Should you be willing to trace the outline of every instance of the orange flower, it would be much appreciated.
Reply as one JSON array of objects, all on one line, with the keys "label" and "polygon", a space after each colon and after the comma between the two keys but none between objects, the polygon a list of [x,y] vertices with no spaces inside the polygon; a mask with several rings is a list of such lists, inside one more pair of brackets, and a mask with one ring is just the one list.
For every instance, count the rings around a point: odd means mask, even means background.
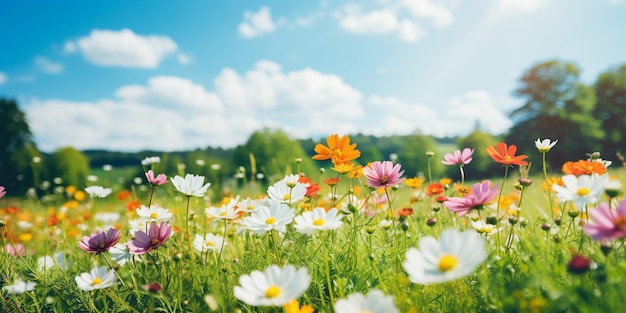
[{"label": "orange flower", "polygon": [[441,194],[445,191],[443,185],[442,185],[439,183],[432,183],[426,187],[426,192],[427,196],[437,195]]},{"label": "orange flower", "polygon": [[141,202],[138,200],[133,200],[126,203],[126,208],[127,212],[129,212],[133,213],[138,209],[141,207]]},{"label": "orange flower", "polygon": [[324,183],[332,187],[338,184],[340,180],[340,178],[329,178],[322,181],[324,182]]},{"label": "orange flower", "polygon": [[607,171],[606,167],[600,162],[595,162],[587,160],[580,160],[576,162],[569,161],[564,163],[562,167],[562,171],[566,174],[570,174],[578,176],[581,175],[589,175],[594,174],[602,175],[606,173]]},{"label": "orange flower", "polygon": [[529,156],[523,155],[515,156],[517,149],[516,145],[511,145],[507,147],[507,143],[501,142],[496,145],[496,147],[491,146],[487,147],[486,151],[491,158],[498,163],[506,165],[528,165],[528,161],[523,161]]},{"label": "orange flower", "polygon": [[125,200],[126,200],[132,196],[131,192],[127,190],[123,190],[119,192],[118,192],[116,196],[118,200],[124,201]]},{"label": "orange flower", "polygon": [[407,217],[413,214],[414,212],[415,211],[411,208],[409,207],[405,207],[398,210],[397,209],[397,214],[402,217]]},{"label": "orange flower", "polygon": [[340,138],[337,134],[332,134],[327,139],[328,147],[320,143],[315,146],[314,150],[317,154],[312,157],[315,160],[326,160],[330,159],[335,164],[356,159],[362,155],[360,151],[356,149],[357,143],[350,144],[350,139],[346,134]]},{"label": "orange flower", "polygon": [[312,306],[308,305],[304,305],[300,308],[299,303],[296,299],[292,300],[287,304],[283,306],[286,313],[312,313],[314,312],[314,308]]}]

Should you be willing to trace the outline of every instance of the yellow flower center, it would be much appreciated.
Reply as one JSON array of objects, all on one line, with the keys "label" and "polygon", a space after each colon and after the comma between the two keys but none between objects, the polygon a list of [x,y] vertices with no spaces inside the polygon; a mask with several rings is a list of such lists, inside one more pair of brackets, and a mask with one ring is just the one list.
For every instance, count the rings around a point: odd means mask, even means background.
[{"label": "yellow flower center", "polygon": [[458,262],[457,258],[454,256],[449,254],[445,254],[439,258],[438,269],[443,272],[446,272],[455,268]]},{"label": "yellow flower center", "polygon": [[227,212],[223,211],[218,214],[221,216],[226,216],[227,214]]},{"label": "yellow flower center", "polygon": [[93,285],[97,285],[102,283],[102,279],[98,277],[97,277],[93,279],[92,284]]},{"label": "yellow flower center", "polygon": [[512,160],[512,157],[508,155],[507,155],[503,157],[503,160],[506,161],[507,161],[507,162]]},{"label": "yellow flower center", "polygon": [[150,218],[155,219],[159,216],[158,215],[157,213],[151,213],[150,216]]},{"label": "yellow flower center", "polygon": [[587,195],[592,191],[588,188],[586,187],[582,187],[577,190],[578,197],[579,196],[585,196]]},{"label": "yellow flower center", "polygon": [[265,292],[265,296],[268,298],[274,298],[280,295],[281,291],[280,287],[275,285],[272,285],[268,287]]},{"label": "yellow flower center", "polygon": [[288,194],[284,194],[283,196],[283,200],[289,200],[290,199],[290,195]]},{"label": "yellow flower center", "polygon": [[359,312],[361,313],[371,313],[371,311],[366,309],[364,309]]},{"label": "yellow flower center", "polygon": [[209,240],[205,241],[205,246],[210,247],[214,247],[215,245],[215,243],[211,241],[207,241]]},{"label": "yellow flower center", "polygon": [[269,225],[274,223],[276,222],[276,218],[272,217],[270,217],[266,219],[265,222],[265,223]]},{"label": "yellow flower center", "polygon": [[313,220],[313,225],[318,226],[322,226],[325,222],[325,220],[323,219],[317,219]]}]

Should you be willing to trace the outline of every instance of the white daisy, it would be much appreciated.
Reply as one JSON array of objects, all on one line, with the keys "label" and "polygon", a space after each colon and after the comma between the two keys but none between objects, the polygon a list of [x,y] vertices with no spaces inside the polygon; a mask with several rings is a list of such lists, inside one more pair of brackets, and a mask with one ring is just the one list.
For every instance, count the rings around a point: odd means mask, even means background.
[{"label": "white daisy", "polygon": [[255,210],[255,208],[261,204],[262,203],[258,200],[254,200],[250,198],[246,198],[246,199],[240,201],[237,205],[239,209],[245,213],[250,213]]},{"label": "white daisy", "polygon": [[223,237],[219,235],[216,235],[208,232],[205,236],[199,235],[201,234],[196,234],[193,243],[193,247],[200,252],[213,251],[219,251],[222,247],[226,245],[226,243]]},{"label": "white daisy", "polygon": [[239,216],[240,210],[237,205],[237,199],[232,199],[229,203],[220,207],[214,207],[206,208],[205,211],[206,216],[210,219],[217,220],[230,220],[237,219]]},{"label": "white daisy", "polygon": [[337,215],[338,211],[335,207],[326,212],[323,208],[316,208],[310,211],[305,212],[295,218],[295,228],[298,232],[310,235],[311,234],[318,230],[330,230],[339,228],[342,224],[342,215]]},{"label": "white daisy", "polygon": [[101,198],[105,198],[106,197],[112,192],[111,188],[105,188],[101,186],[90,186],[86,188],[85,189],[85,193],[86,192],[93,198],[97,197]]},{"label": "white daisy", "polygon": [[169,210],[158,206],[152,205],[148,207],[141,205],[141,207],[136,210],[136,212],[140,219],[147,222],[152,222],[159,223],[164,221],[167,222],[172,219],[172,212]]},{"label": "white daisy", "polygon": [[[297,202],[301,200],[305,197],[306,193],[306,185],[299,182],[297,180],[294,182],[291,176],[288,176],[282,180],[277,182],[273,185],[269,187],[267,192],[270,199],[280,202],[289,204]],[[291,175],[296,176],[298,175]]]},{"label": "white daisy", "polygon": [[88,273],[83,273],[75,277],[75,280],[79,289],[87,291],[92,290],[110,287],[117,284],[117,279],[114,270],[107,271],[107,266],[102,266],[100,267],[95,267]]},{"label": "white daisy", "polygon": [[24,282],[21,278],[18,278],[14,284],[12,285],[7,285],[2,288],[3,290],[7,291],[8,294],[21,294],[25,292],[32,291],[34,290],[34,288],[37,284],[31,281]]},{"label": "white daisy", "polygon": [[108,250],[108,252],[111,257],[118,265],[122,266],[126,264],[130,259],[132,256],[129,251],[127,246],[126,243],[118,243],[112,247]]},{"label": "white daisy", "polygon": [[283,203],[274,202],[269,206],[261,206],[251,213],[251,215],[243,219],[241,223],[242,226],[254,232],[259,235],[262,235],[271,230],[275,230],[282,233],[286,231],[286,225],[292,222],[295,215],[294,210]]},{"label": "white daisy", "polygon": [[551,150],[551,148],[555,146],[558,141],[559,140],[556,140],[553,142],[549,139],[540,140],[539,138],[535,141],[535,145],[539,152],[544,153],[545,153]]},{"label": "white daisy", "polygon": [[177,175],[171,179],[172,183],[177,191],[182,193],[187,196],[204,197],[204,196],[211,184],[209,183],[203,185],[204,181],[204,176],[199,176],[191,174],[186,174],[184,178]]},{"label": "white daisy", "polygon": [[340,299],[336,301],[334,308],[336,313],[360,313],[364,312],[375,313],[397,313],[398,311],[394,303],[393,297],[389,296],[385,296],[383,292],[377,289],[373,289],[365,296],[361,293],[354,293],[350,295],[345,299]]},{"label": "white daisy", "polygon": [[42,271],[50,269],[56,266],[64,270],[68,270],[70,263],[66,259],[64,251],[60,251],[51,256],[48,255],[38,258],[38,271]]},{"label": "white daisy", "polygon": [[600,175],[595,174],[591,175],[581,175],[577,177],[573,175],[566,175],[561,178],[565,186],[553,185],[553,189],[557,194],[559,201],[563,202],[568,201],[572,201],[578,210],[583,210],[587,204],[593,204],[598,202],[604,191],[604,188],[608,179],[608,175]]},{"label": "white daisy", "polygon": [[240,286],[234,286],[234,296],[241,301],[252,306],[281,306],[286,304],[293,299],[300,297],[309,286],[311,278],[305,267],[297,269],[291,265],[286,265],[283,269],[276,265],[272,265],[263,271],[253,271],[248,275],[244,275],[239,278]]},{"label": "white daisy", "polygon": [[153,157],[148,157],[144,158],[141,162],[141,164],[145,166],[150,165],[155,163],[159,163],[161,162],[161,158],[158,156],[151,156]]},{"label": "white daisy", "polygon": [[457,279],[465,276],[469,274],[486,259],[487,255],[485,248],[485,240],[474,232],[469,231],[461,233],[453,229],[446,229],[440,236],[439,241],[431,236],[422,237],[419,242],[419,250],[415,248],[409,248],[406,253],[406,259],[403,266],[409,275],[409,279],[414,283],[421,284],[425,284],[443,282]]}]

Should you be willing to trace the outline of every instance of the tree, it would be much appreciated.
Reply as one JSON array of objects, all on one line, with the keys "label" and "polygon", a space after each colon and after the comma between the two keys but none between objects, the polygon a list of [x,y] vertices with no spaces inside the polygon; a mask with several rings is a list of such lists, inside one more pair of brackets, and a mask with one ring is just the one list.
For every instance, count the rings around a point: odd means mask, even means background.
[{"label": "tree", "polygon": [[433,137],[422,135],[408,135],[405,139],[403,144],[398,151],[398,163],[400,163],[405,171],[405,177],[412,177],[421,172],[427,179],[429,158],[430,158],[431,174],[434,180],[442,174],[443,166],[440,161],[443,156],[435,156],[431,157],[427,156],[427,151],[437,152],[437,144]]},{"label": "tree", "polygon": [[65,185],[73,185],[79,188],[83,188],[86,186],[87,178],[89,171],[89,162],[86,156],[72,147],[65,147],[59,149],[52,154],[50,162],[50,168],[49,170],[53,177],[60,177]]},{"label": "tree", "polygon": [[524,100],[524,104],[510,114],[515,123],[504,140],[509,144],[517,145],[521,153],[529,154],[531,161],[534,154],[538,158],[538,154],[534,146],[534,141],[539,138],[549,138],[553,140],[559,140],[558,146],[549,153],[548,161],[554,168],[558,168],[566,161],[584,158],[586,153],[597,151],[600,147],[600,141],[604,134],[599,121],[592,116],[595,106],[595,96],[592,88],[582,83],[579,78],[580,71],[576,65],[555,60],[536,64],[524,74],[520,80],[520,86],[514,91],[514,95]]},{"label": "tree", "polygon": [[[262,172],[269,181],[283,178],[287,174],[297,173],[299,167],[299,171],[304,173],[309,176],[316,172],[312,162],[307,153],[305,153],[298,141],[293,140],[284,132],[280,130],[266,129],[254,132],[243,146],[236,147],[233,156],[233,162],[235,167],[243,166],[246,170],[247,176]],[[296,159],[301,159],[300,163],[295,162]]]},{"label": "tree", "polygon": [[600,120],[602,127],[606,134],[602,143],[602,150],[603,158],[616,160],[616,153],[619,152],[626,154],[626,87],[626,64],[625,64],[600,74],[596,81],[595,85],[596,97],[597,101],[593,115]]},{"label": "tree", "polygon": [[12,99],[8,99],[0,98],[0,185],[5,186],[10,194],[18,194],[23,193],[25,189],[33,186],[33,178],[31,164],[33,157],[39,155],[35,144],[32,139],[32,134],[25,115],[20,109],[16,101]]}]

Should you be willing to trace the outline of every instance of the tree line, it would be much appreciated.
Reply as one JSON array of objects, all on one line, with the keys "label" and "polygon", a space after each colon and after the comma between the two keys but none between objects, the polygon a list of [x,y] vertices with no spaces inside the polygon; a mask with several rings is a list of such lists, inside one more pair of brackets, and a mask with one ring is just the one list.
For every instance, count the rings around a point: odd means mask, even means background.
[{"label": "tree line", "polygon": [[[474,159],[466,173],[468,179],[486,178],[498,170],[485,153],[486,147],[501,141],[517,145],[520,153],[529,155],[531,161],[541,162],[533,142],[539,138],[558,140],[558,148],[550,152],[548,160],[551,169],[557,171],[565,161],[586,158],[587,153],[599,151],[604,159],[620,163],[620,153],[626,151],[626,64],[609,69],[599,75],[593,84],[587,85],[580,78],[581,71],[575,63],[558,60],[549,60],[535,64],[523,73],[513,94],[522,101],[521,105],[508,114],[515,124],[504,134],[492,135],[482,131],[479,126],[466,136],[451,138],[437,138],[421,134],[379,137],[357,134],[351,134],[352,142],[357,142],[362,153],[361,163],[394,158],[403,165],[407,176],[423,175],[430,168],[432,175],[438,177],[444,175],[455,178],[458,169],[446,168],[440,163],[444,153],[466,147],[475,148]],[[254,132],[246,143],[231,149],[209,147],[190,151],[173,152],[145,151],[133,153],[95,150],[79,151],[71,147],[64,147],[48,155],[37,149],[25,115],[14,99],[0,98],[0,173],[0,184],[13,194],[23,194],[26,189],[56,179],[62,183],[84,188],[90,169],[109,165],[117,167],[137,166],[137,176],[142,177],[140,162],[145,157],[162,155],[161,171],[172,174],[186,171],[205,176],[210,181],[222,180],[236,173],[252,179],[269,180],[287,173],[299,171],[314,175],[320,172],[320,167],[328,168],[330,164],[312,161],[313,148],[319,139],[295,140],[281,130],[265,129]],[[436,152],[434,157],[427,156],[428,151]]]}]

